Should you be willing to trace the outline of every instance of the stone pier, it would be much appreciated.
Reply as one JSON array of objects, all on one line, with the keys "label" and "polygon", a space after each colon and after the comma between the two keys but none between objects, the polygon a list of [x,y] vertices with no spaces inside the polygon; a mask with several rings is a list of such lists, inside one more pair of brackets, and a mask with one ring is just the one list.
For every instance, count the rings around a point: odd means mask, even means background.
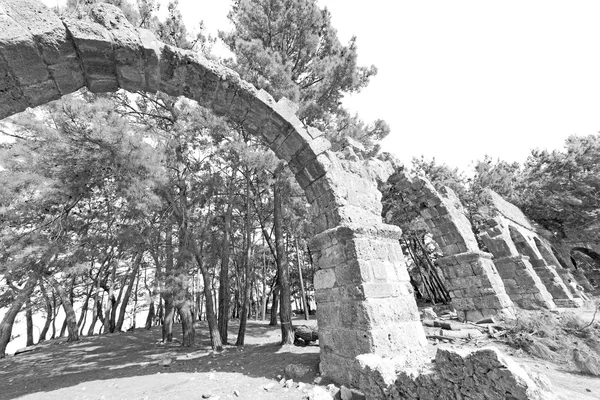
[{"label": "stone pier", "polygon": [[486,220],[485,229],[478,235],[486,247],[494,256],[494,263],[504,284],[507,293],[515,304],[524,309],[546,308],[552,310],[556,308],[553,298],[531,264],[529,258],[520,254],[511,239],[508,227],[500,217]]},{"label": "stone pier", "polygon": [[357,382],[352,367],[358,355],[372,353],[391,360],[400,368],[421,365],[425,359],[426,340],[423,333],[408,273],[404,265],[403,256],[399,244],[400,228],[382,224],[368,229],[358,226],[349,226],[334,228],[318,234],[311,243],[311,249],[318,269],[314,278],[318,308],[319,338],[321,349],[321,368],[323,373],[338,382],[356,386]]}]

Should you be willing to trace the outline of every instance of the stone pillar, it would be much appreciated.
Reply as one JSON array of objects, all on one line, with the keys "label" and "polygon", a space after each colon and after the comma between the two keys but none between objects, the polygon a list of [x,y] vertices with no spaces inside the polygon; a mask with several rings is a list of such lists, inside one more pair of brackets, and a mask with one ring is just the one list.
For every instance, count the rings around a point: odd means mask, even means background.
[{"label": "stone pillar", "polygon": [[487,248],[494,256],[494,263],[504,284],[507,293],[513,302],[523,309],[533,309],[541,307],[553,310],[556,306],[553,301],[553,297],[548,291],[540,278],[533,269],[528,257],[521,255],[512,241],[509,231],[499,219],[488,219],[486,223],[486,230],[478,235]]},{"label": "stone pillar", "polygon": [[528,257],[519,255],[499,258],[495,258],[494,262],[504,284],[507,293],[513,302],[523,309],[537,309],[541,307],[551,310],[555,310],[556,306],[552,299],[552,295],[547,290],[538,276],[534,271]]},{"label": "stone pillar", "polygon": [[552,295],[554,299],[569,299],[573,297],[570,291],[563,280],[557,272],[555,267],[549,265],[542,259],[530,259],[530,261],[534,270],[540,278],[548,290]]},{"label": "stone pillar", "polygon": [[318,311],[319,339],[321,351],[321,372],[336,382],[356,387],[358,376],[354,368],[356,355],[373,353],[385,358],[390,358],[399,367],[409,367],[421,365],[426,359],[427,342],[420,321],[409,277],[398,240],[401,232],[398,227],[381,224],[373,227],[341,226],[327,230],[317,235],[310,244],[317,270],[314,279]]},{"label": "stone pillar", "polygon": [[479,251],[473,251],[440,258],[437,261],[444,275],[446,287],[450,292],[452,299],[452,304],[455,308],[460,319],[473,321],[497,315],[501,315],[511,318],[515,318],[513,303],[506,292],[502,281],[495,267],[490,254]]}]

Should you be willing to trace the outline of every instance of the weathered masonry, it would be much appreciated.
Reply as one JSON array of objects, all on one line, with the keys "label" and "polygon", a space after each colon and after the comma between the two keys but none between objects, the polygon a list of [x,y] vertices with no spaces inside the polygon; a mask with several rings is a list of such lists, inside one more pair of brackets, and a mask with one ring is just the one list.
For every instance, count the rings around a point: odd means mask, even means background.
[{"label": "weathered masonry", "polygon": [[350,366],[358,354],[370,353],[391,359],[401,366],[415,366],[424,362],[426,343],[398,240],[400,229],[382,223],[380,196],[372,171],[362,162],[342,159],[330,149],[330,144],[318,130],[304,125],[295,115],[296,107],[285,99],[275,102],[271,96],[244,81],[233,71],[199,56],[161,43],[149,31],[134,28],[116,7],[100,3],[91,10],[92,21],[61,19],[35,0],[0,0],[0,118],[40,105],[86,87],[94,93],[124,90],[153,92],[160,91],[175,96],[185,96],[238,124],[264,141],[291,169],[311,205],[318,234],[312,242],[318,271],[316,278],[322,368],[324,373],[341,383],[355,382],[357,378]]},{"label": "weathered masonry", "polygon": [[437,262],[443,274],[445,286],[450,293],[452,304],[460,318],[472,321],[495,315],[514,316],[514,305],[505,290],[501,277],[492,260],[492,255],[480,250],[468,219],[458,198],[450,188],[445,187],[439,192],[427,179],[421,178],[410,179],[403,171],[398,171],[388,179],[407,200],[407,209],[417,210],[427,225],[435,241],[444,255]]},{"label": "weathered masonry", "polygon": [[554,303],[560,307],[579,307],[582,303],[581,296],[566,284],[575,278],[568,270],[563,268],[549,249],[549,244],[545,239],[538,235],[537,230],[520,209],[505,200],[496,193],[489,189],[488,194],[491,201],[491,208],[494,212],[494,217],[487,221],[487,228],[480,236],[482,240],[495,257],[494,261],[503,279],[508,292],[516,303],[523,308],[531,308],[542,307],[552,309]]}]

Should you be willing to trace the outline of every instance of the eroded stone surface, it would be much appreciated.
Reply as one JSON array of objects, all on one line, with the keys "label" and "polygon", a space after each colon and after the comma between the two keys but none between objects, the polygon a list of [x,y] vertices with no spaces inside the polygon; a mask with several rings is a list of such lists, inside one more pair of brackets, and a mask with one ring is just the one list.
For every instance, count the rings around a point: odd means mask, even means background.
[{"label": "eroded stone surface", "polygon": [[[480,236],[482,240],[495,257],[497,265],[504,268],[501,274],[511,288],[510,293],[515,302],[526,309],[528,304],[553,309],[551,303],[560,300],[567,300],[560,303],[576,307],[579,303],[574,300],[573,294],[557,270],[562,268],[556,259],[546,248],[545,239],[538,235],[535,227],[517,207],[507,201],[491,190],[486,190],[490,200],[489,206],[495,215],[487,220]],[[516,270],[525,278],[521,280],[517,280]],[[527,284],[532,283],[537,292],[531,294],[532,287]]]},{"label": "eroded stone surface", "polygon": [[466,350],[460,351],[439,349],[436,355],[435,363],[420,371],[407,371],[396,374],[391,364],[374,355],[361,356],[357,358],[355,366],[360,371],[359,388],[370,399],[378,399],[453,400],[503,400],[507,399],[520,400],[557,400],[545,378],[528,372],[495,348],[486,348],[473,351]]},{"label": "eroded stone surface", "polygon": [[456,310],[459,317],[468,320],[476,320],[490,316],[499,315],[514,317],[513,304],[491,259],[491,255],[480,250],[470,224],[460,200],[449,187],[438,192],[426,178],[410,179],[400,168],[389,180],[406,199],[405,211],[409,213],[418,211],[444,256],[437,260],[443,275],[445,287],[449,291],[452,301],[452,305]]}]

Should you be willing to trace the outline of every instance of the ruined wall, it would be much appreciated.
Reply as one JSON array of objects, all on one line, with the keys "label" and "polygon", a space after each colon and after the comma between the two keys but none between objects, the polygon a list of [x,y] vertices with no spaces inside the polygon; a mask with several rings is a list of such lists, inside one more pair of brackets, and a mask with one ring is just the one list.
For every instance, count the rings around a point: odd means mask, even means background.
[{"label": "ruined wall", "polygon": [[[561,259],[561,265],[564,264],[572,273],[578,284],[582,286],[585,290],[597,295],[600,294],[600,241],[593,241],[587,240],[583,241],[578,239],[569,239],[558,242],[554,242],[552,248],[556,253],[557,258]],[[577,259],[581,254],[586,255],[591,265],[584,263],[577,263]],[[574,264],[571,258],[575,259],[576,263]]]},{"label": "ruined wall", "polygon": [[[532,308],[538,306],[553,309],[552,302],[561,307],[575,307],[581,305],[581,301],[575,299],[571,290],[566,284],[572,275],[561,267],[555,258],[550,256],[546,248],[547,244],[544,238],[537,234],[536,229],[519,208],[508,202],[492,190],[487,189],[487,194],[490,201],[489,205],[494,216],[487,220],[480,236],[485,245],[495,257],[495,262],[500,273],[503,277],[507,290],[515,302],[524,308]],[[538,244],[543,244],[542,251],[538,248]]]},{"label": "ruined wall", "polygon": [[409,207],[418,211],[429,228],[434,240],[442,250],[443,256],[437,260],[444,277],[445,286],[450,293],[452,305],[457,311],[459,318],[467,320],[478,320],[485,317],[499,315],[514,316],[513,304],[505,290],[500,277],[491,259],[491,254],[480,251],[470,223],[458,198],[451,189],[445,188],[439,193],[427,179],[419,178],[411,179],[402,171],[398,171],[388,179],[406,199]]},{"label": "ruined wall", "polygon": [[365,395],[367,399],[414,400],[506,400],[546,400],[557,399],[546,380],[535,374],[529,373],[495,348],[486,348],[477,350],[460,350],[438,349],[434,363],[420,371],[405,371],[398,374],[384,361],[374,356],[359,356],[356,367],[360,372],[357,386]]},{"label": "ruined wall", "polygon": [[[346,368],[358,353],[372,353],[402,361],[402,365],[416,365],[424,362],[426,342],[398,242],[399,228],[382,224],[380,197],[373,172],[362,160],[343,159],[330,150],[331,145],[318,130],[304,125],[295,115],[296,106],[285,99],[276,102],[269,94],[240,79],[238,74],[197,54],[158,42],[151,32],[133,27],[116,7],[99,3],[92,8],[90,20],[60,19],[43,5],[33,0],[0,0],[0,118],[43,104],[84,87],[95,93],[116,91],[120,88],[134,91],[163,92],[173,96],[184,96],[241,126],[248,132],[260,138],[279,158],[287,163],[311,205],[317,236],[311,244],[316,263],[317,297],[323,372],[342,384],[352,379],[352,370]],[[348,333],[343,338],[338,332]]]}]

